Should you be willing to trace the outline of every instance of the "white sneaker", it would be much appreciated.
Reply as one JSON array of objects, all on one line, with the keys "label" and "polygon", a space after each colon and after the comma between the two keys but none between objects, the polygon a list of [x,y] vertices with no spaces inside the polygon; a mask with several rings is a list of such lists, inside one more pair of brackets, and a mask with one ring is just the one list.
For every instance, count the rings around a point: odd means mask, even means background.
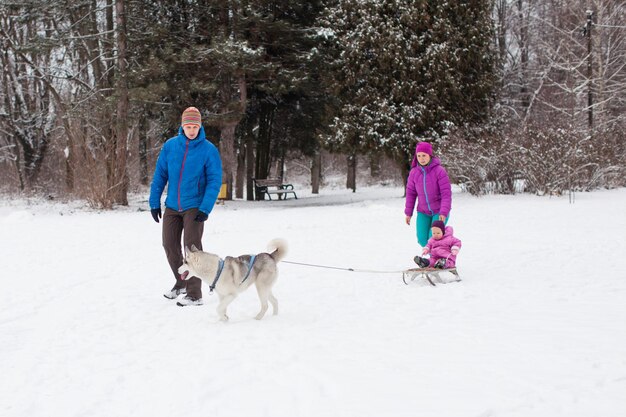
[{"label": "white sneaker", "polygon": [[186,295],[185,297],[184,297],[179,301],[177,303],[178,306],[199,306],[203,305],[203,301],[202,298],[196,299]]},{"label": "white sneaker", "polygon": [[180,295],[185,295],[186,293],[186,288],[182,288],[178,289],[176,288],[172,288],[171,290],[163,294],[164,297],[170,299],[175,299]]}]

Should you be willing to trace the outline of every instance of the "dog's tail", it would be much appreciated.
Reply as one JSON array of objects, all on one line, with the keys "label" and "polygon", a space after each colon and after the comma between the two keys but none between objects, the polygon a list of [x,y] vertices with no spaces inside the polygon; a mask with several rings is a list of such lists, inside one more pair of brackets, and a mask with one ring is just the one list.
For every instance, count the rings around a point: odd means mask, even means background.
[{"label": "dog's tail", "polygon": [[267,249],[269,253],[276,262],[280,262],[286,256],[288,247],[287,243],[284,239],[276,238],[269,242]]}]

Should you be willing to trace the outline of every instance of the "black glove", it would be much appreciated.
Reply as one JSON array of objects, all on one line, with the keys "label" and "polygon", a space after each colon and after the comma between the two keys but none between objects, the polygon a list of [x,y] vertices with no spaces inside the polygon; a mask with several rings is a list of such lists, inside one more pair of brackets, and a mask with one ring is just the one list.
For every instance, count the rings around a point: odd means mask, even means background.
[{"label": "black glove", "polygon": [[157,208],[155,209],[151,209],[151,214],[155,222],[159,223],[159,218],[163,217],[162,216],[161,208]]},{"label": "black glove", "polygon": [[203,222],[207,220],[209,215],[201,211],[198,211],[196,216],[194,220],[197,222]]}]

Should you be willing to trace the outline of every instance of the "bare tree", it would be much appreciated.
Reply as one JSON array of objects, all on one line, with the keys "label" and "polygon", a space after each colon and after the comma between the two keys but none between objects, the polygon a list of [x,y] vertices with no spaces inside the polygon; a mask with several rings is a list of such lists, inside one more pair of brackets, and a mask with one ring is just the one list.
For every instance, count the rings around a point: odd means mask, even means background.
[{"label": "bare tree", "polygon": [[556,115],[578,125],[588,124],[593,111],[595,120],[594,127],[601,127],[616,121],[623,112],[625,88],[626,37],[625,12],[623,2],[612,0],[596,0],[590,3],[582,0],[570,1],[514,0],[515,13],[511,13],[511,5],[503,0],[497,2],[494,14],[500,23],[497,38],[501,50],[507,50],[503,76],[505,88],[502,93],[504,101],[512,104],[520,117],[527,122],[543,118],[551,121]]},{"label": "bare tree", "polygon": [[2,149],[9,155],[7,159],[14,163],[19,182],[20,189],[30,191],[37,182],[41,168],[48,151],[56,124],[56,107],[50,91],[51,75],[43,73],[42,69],[52,66],[53,56],[52,51],[29,47],[30,40],[52,30],[50,17],[44,15],[37,21],[28,21],[21,23],[19,19],[18,8],[3,6],[0,10],[0,30],[1,40],[0,65],[1,93],[2,101],[0,105],[0,135],[4,136],[7,143]]},{"label": "bare tree", "polygon": [[625,146],[617,137],[625,126],[626,102],[626,11],[623,0],[566,1],[544,0],[502,0],[496,2],[493,15],[498,23],[494,40],[499,48],[502,67],[502,86],[499,109],[493,122],[476,131],[455,132],[445,146],[451,173],[472,192],[515,192],[522,183],[526,190],[540,194],[557,194],[569,190],[586,190],[598,187],[624,184],[626,175]]},{"label": "bare tree", "polygon": [[115,204],[127,204],[128,180],[126,171],[129,130],[128,122],[129,104],[126,51],[126,23],[125,0],[108,0],[103,3],[92,0],[56,0],[48,1],[36,0],[26,3],[15,2],[0,8],[0,17],[3,52],[0,56],[3,97],[1,116],[2,130],[9,133],[9,139],[17,146],[14,160],[19,169],[22,188],[29,188],[36,179],[52,137],[58,142],[57,147],[65,148],[65,183],[68,191],[87,197],[96,205],[110,207]]},{"label": "bare tree", "polygon": [[116,145],[113,160],[114,166],[111,181],[109,188],[111,191],[111,200],[119,204],[128,205],[127,195],[129,184],[128,176],[126,170],[127,152],[127,148],[129,129],[128,125],[129,99],[127,73],[126,13],[125,8],[125,0],[115,0],[116,14],[117,75],[115,84],[117,109],[116,110],[115,133],[115,139]]}]

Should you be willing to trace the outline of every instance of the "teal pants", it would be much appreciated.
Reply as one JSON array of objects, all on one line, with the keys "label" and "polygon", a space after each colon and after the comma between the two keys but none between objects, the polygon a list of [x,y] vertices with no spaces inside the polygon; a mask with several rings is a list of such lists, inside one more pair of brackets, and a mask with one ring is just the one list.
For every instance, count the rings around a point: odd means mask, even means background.
[{"label": "teal pants", "polygon": [[[432,222],[439,219],[439,213],[432,216],[419,212],[418,211],[416,222],[416,233],[418,242],[421,247],[425,247],[428,242],[429,238],[432,236],[432,232],[431,228]],[[447,224],[449,217],[448,215],[444,223]]]}]

